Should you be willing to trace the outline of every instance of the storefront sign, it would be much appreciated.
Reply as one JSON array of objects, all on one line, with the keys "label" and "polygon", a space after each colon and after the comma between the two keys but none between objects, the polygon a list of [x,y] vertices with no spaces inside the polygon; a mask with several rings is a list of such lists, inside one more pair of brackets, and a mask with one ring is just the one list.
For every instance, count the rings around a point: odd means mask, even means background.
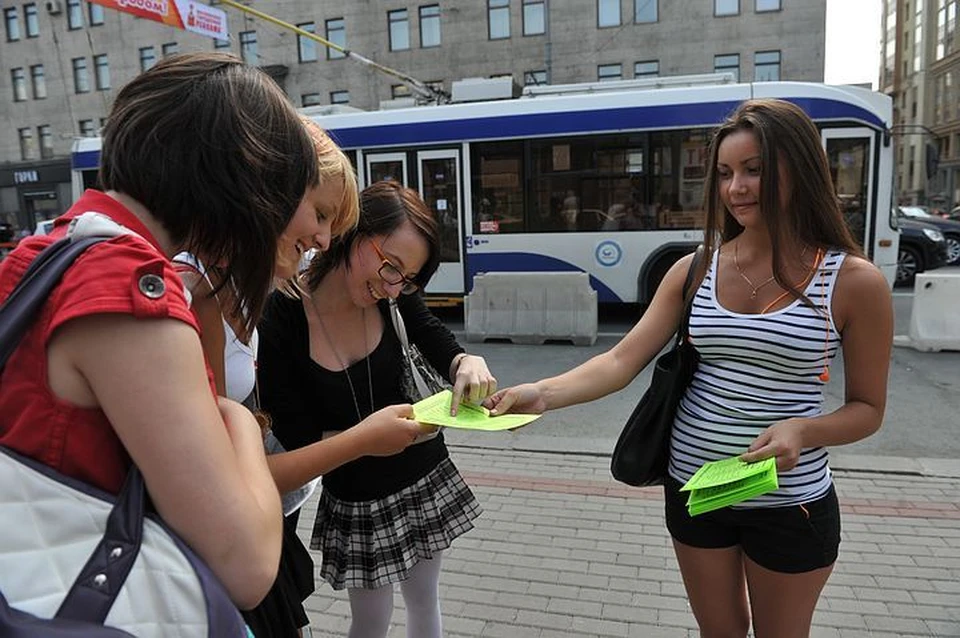
[{"label": "storefront sign", "polygon": [[13,175],[15,184],[35,183],[39,182],[39,175],[37,170],[20,170],[18,171],[14,171]]}]

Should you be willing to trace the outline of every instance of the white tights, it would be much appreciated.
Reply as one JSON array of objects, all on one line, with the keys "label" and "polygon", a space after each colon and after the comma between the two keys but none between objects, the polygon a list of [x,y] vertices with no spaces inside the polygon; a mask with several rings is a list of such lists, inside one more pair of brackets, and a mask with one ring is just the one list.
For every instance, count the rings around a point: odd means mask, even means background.
[{"label": "white tights", "polygon": [[[419,561],[410,571],[408,578],[399,584],[406,607],[406,638],[442,638],[442,625],[439,601],[439,578],[441,563],[441,553],[436,553],[432,559]],[[393,610],[393,585],[386,585],[376,589],[348,589],[352,617],[348,638],[384,638],[387,634]]]}]

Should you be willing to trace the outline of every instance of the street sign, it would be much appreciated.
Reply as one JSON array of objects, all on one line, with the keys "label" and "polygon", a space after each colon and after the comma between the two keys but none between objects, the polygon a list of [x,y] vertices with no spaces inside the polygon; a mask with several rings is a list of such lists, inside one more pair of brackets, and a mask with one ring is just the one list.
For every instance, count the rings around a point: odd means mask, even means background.
[{"label": "street sign", "polygon": [[105,7],[169,25],[205,36],[223,40],[229,37],[227,20],[225,12],[193,0],[89,0]]}]

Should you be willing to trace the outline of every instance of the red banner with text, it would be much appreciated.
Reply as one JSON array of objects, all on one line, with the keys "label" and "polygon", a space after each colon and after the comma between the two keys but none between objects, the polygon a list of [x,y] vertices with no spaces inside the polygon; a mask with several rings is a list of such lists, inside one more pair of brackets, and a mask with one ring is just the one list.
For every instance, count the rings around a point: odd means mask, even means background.
[{"label": "red banner with text", "polygon": [[89,0],[105,7],[193,32],[205,36],[225,40],[229,37],[226,12],[192,0]]}]

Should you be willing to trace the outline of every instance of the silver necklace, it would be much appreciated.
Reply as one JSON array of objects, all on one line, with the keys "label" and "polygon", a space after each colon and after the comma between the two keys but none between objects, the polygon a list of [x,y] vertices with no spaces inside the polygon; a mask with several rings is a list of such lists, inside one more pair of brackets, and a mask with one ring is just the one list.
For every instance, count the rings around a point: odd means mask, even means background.
[{"label": "silver necklace", "polygon": [[[330,349],[346,377],[357,415],[358,423],[363,420],[364,416],[360,409],[356,391],[351,377],[348,368],[339,354],[336,349],[313,299],[312,295],[307,295],[312,307],[317,317],[321,331]],[[365,359],[368,382],[370,413],[371,415],[374,410],[373,384],[370,363],[370,354],[368,351],[368,345],[365,315],[365,308],[361,308],[361,321],[363,328]]]}]

